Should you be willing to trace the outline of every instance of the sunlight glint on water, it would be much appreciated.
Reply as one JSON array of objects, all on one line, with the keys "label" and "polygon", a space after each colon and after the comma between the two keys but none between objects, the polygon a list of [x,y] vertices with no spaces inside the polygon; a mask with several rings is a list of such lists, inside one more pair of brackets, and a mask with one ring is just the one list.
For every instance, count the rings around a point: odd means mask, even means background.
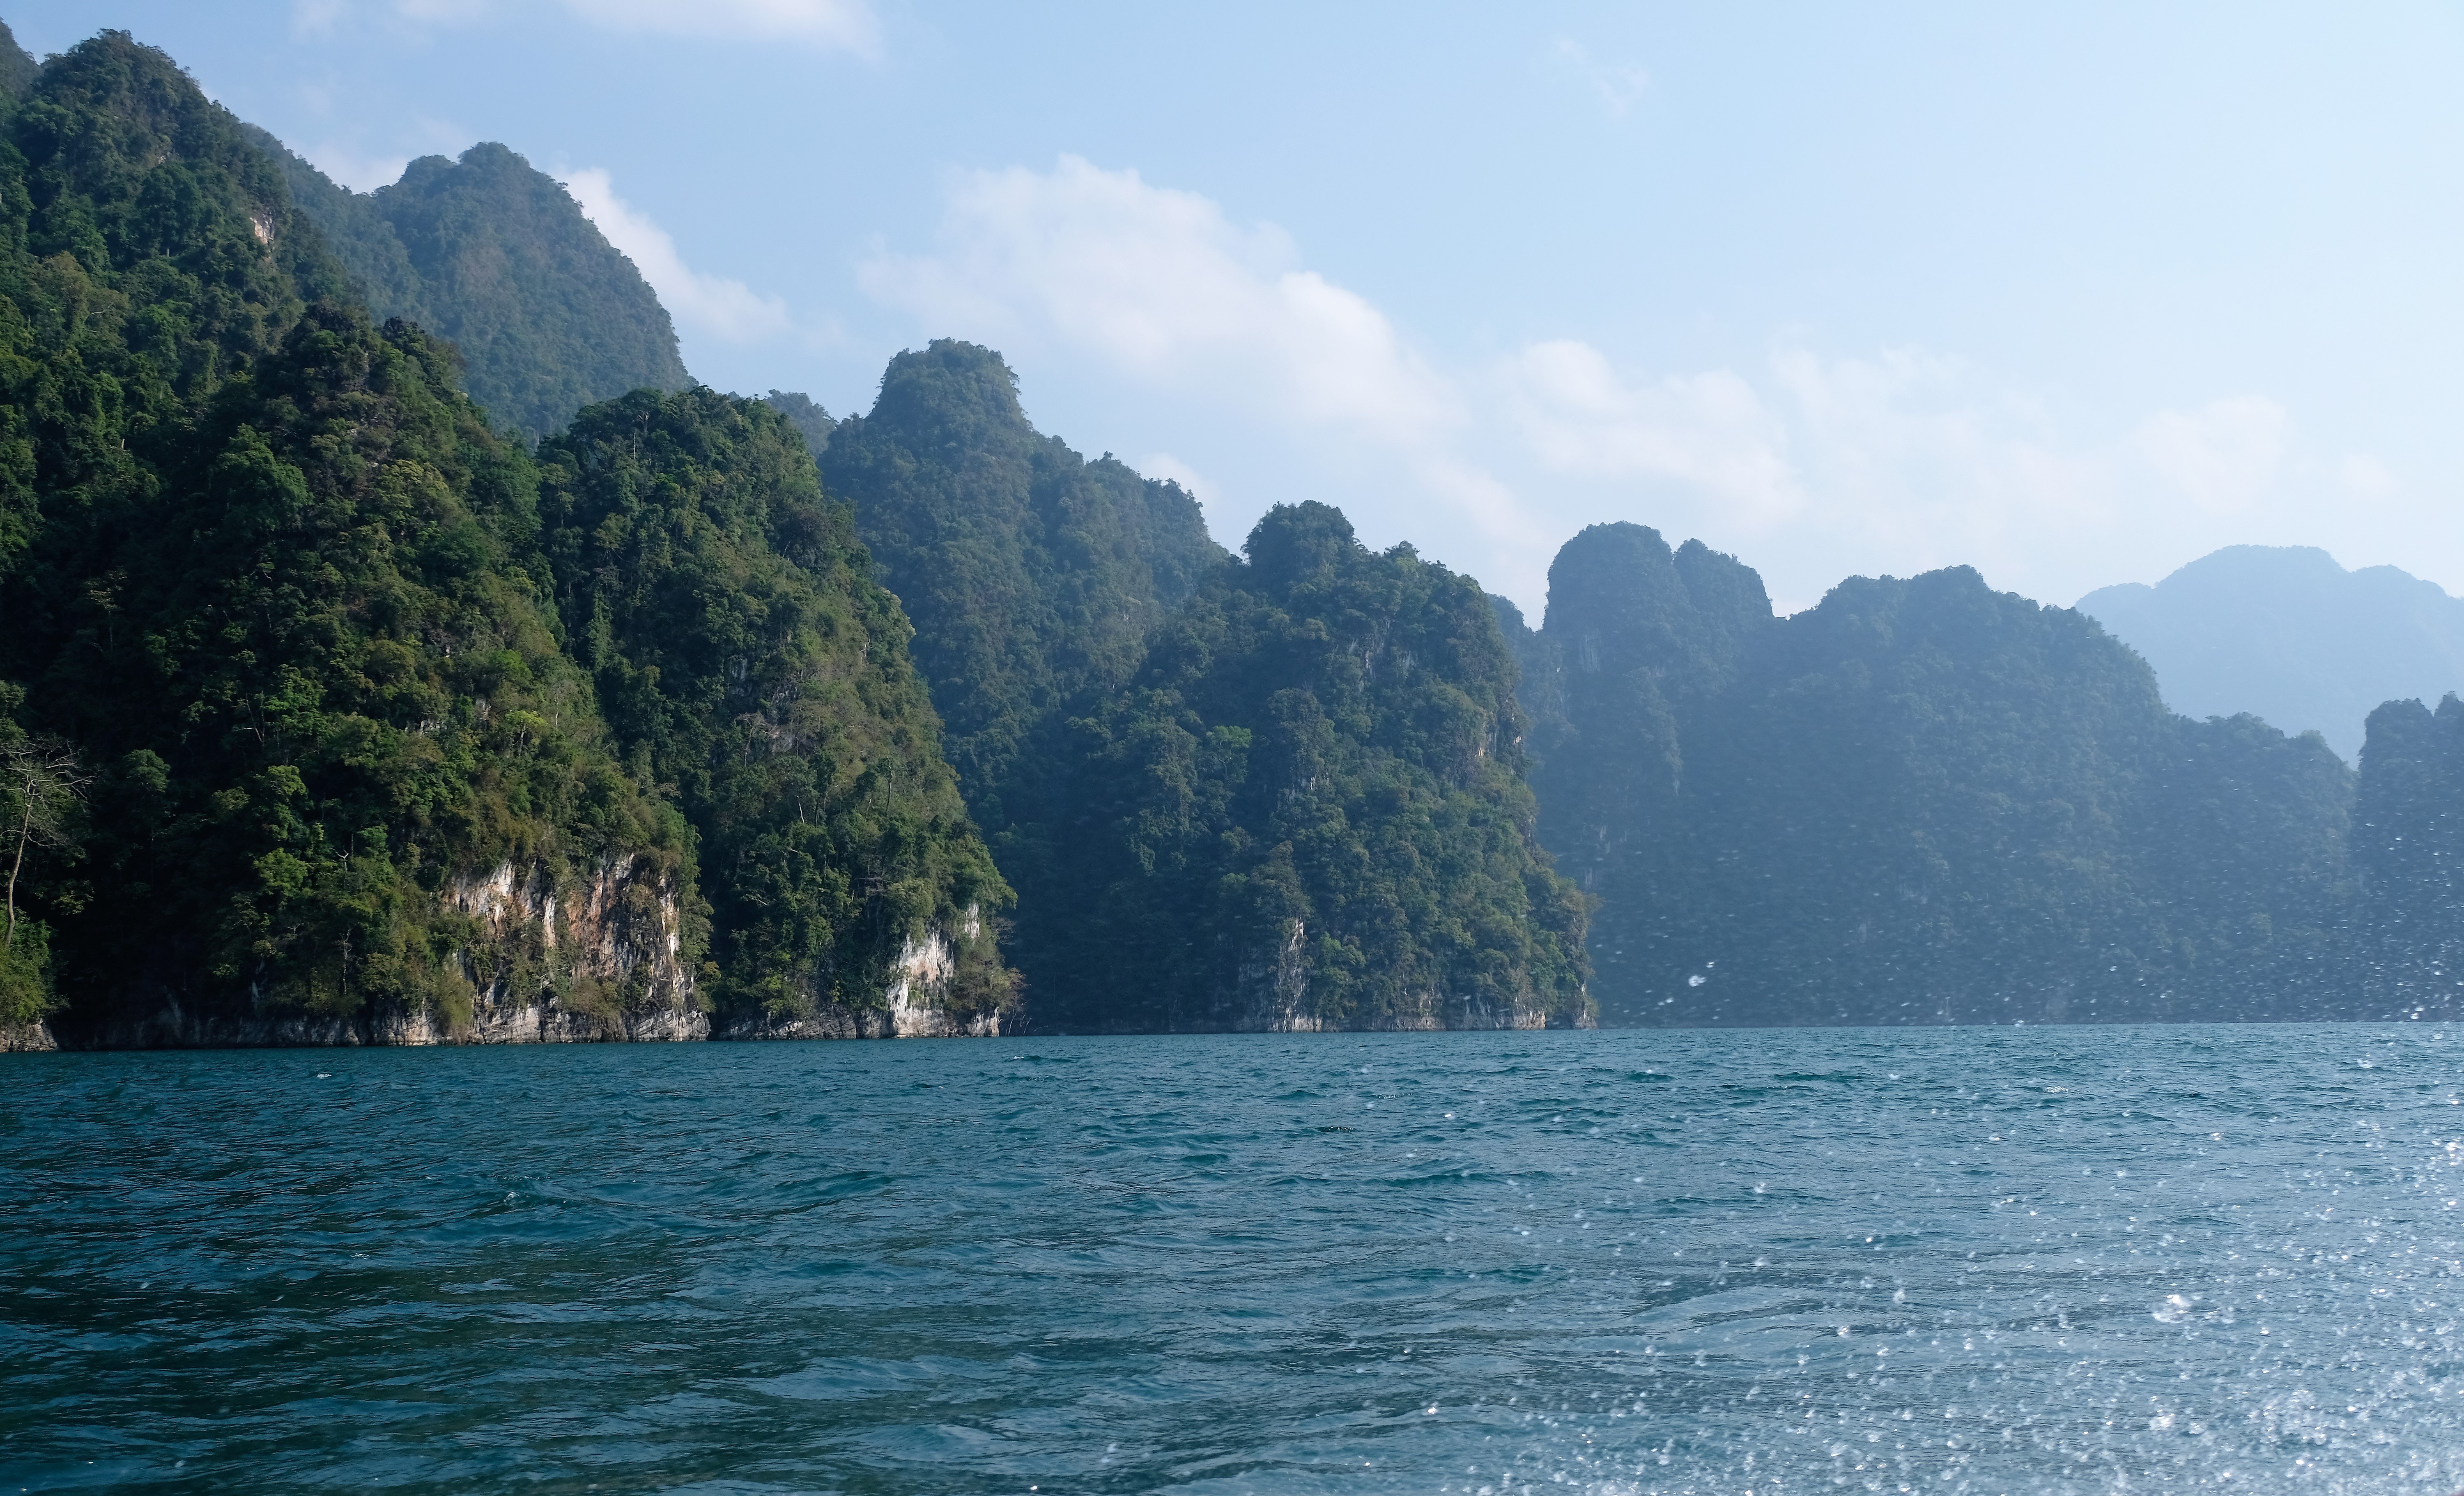
[{"label": "sunlight glint on water", "polygon": [[462,1490],[497,1483],[686,1490],[1397,1491],[2437,1491],[2464,1485],[2455,1307],[2464,1133],[2454,1042],[2435,1027],[2337,1027],[1429,1035],[9,1057],[0,1117],[0,1488]]}]

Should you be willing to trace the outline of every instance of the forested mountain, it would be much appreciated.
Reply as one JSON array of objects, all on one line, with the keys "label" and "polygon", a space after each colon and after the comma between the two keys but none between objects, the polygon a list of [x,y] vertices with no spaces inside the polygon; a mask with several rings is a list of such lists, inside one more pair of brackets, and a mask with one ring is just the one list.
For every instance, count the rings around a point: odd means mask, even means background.
[{"label": "forested mountain", "polygon": [[1116,691],[1138,666],[1144,638],[1227,554],[1208,538],[1197,501],[1174,484],[1145,479],[1109,455],[1089,464],[1059,439],[1037,433],[1020,407],[1014,375],[992,350],[946,339],[891,361],[871,412],[836,423],[819,463],[826,490],[855,505],[861,537],[917,630],[913,649],[945,724],[947,754],[983,825],[1016,827],[1026,815],[1008,802],[1035,790],[1038,738],[1074,700]]},{"label": "forested mountain", "polygon": [[[964,819],[902,647],[908,626],[869,575],[847,512],[822,501],[800,435],[765,407],[709,394],[643,395],[593,411],[537,463],[457,387],[453,349],[401,319],[375,328],[272,159],[164,55],[109,32],[45,65],[0,132],[0,807],[12,826],[0,1027],[64,1001],[53,1024],[69,1043],[255,1042],[482,1033],[502,1037],[694,1036],[711,998],[774,1021],[833,1003],[845,1014],[958,1002],[997,1008],[1007,982],[982,921],[1002,891]],[[600,713],[595,672],[620,709],[621,734]],[[571,613],[590,669],[576,663],[560,612]]]},{"label": "forested mountain", "polygon": [[1266,1029],[1569,1026],[1589,1023],[1581,899],[1536,847],[1523,769],[1513,666],[1477,584],[1399,548],[1379,556],[1363,548],[1338,511],[1307,504],[1274,509],[1248,539],[1245,563],[1225,563],[1157,633],[1130,684],[1068,734],[1060,884],[1073,892],[1070,913],[1038,947],[1039,1023],[1063,1028]]},{"label": "forested mountain", "polygon": [[39,67],[37,61],[19,45],[5,22],[0,22],[0,97],[14,99],[22,97],[32,85]]},{"label": "forested mountain", "polygon": [[2191,717],[2254,714],[2289,732],[2317,731],[2349,762],[2359,755],[2368,715],[2382,702],[2402,698],[2436,699],[2464,688],[2464,602],[2391,565],[2346,571],[2326,552],[2313,547],[2230,546],[2184,566],[2153,586],[2132,583],[2102,588],[2082,598],[2077,606],[2149,660],[2167,704]]},{"label": "forested mountain", "polygon": [[[677,1006],[690,996],[640,962],[633,989],[596,990],[598,977],[455,904],[448,884],[504,866],[567,888],[619,864],[659,891],[690,876],[692,848],[676,817],[641,794],[608,756],[584,677],[561,656],[519,558],[536,534],[529,466],[451,385],[451,353],[412,328],[375,332],[359,311],[311,299],[342,284],[269,162],[161,55],[109,33],[52,62],[7,121],[0,195],[13,210],[0,265],[11,354],[5,395],[13,451],[0,672],[21,693],[22,728],[75,745],[94,775],[86,825],[20,891],[52,920],[55,979],[88,1025],[181,1008],[347,1018],[371,1002],[467,1017],[473,988],[526,965],[586,1006]],[[627,949],[695,938],[688,928],[637,930]]]},{"label": "forested mountain", "polygon": [[2464,702],[2449,693],[2433,712],[2418,700],[2389,701],[2371,714],[2362,755],[2351,858],[2363,891],[2358,980],[2379,1009],[2391,1015],[2451,1019],[2464,1014]]},{"label": "forested mountain", "polygon": [[[1626,523],[1590,527],[1559,553],[1542,627],[1405,546],[1375,554],[1325,505],[1277,506],[1233,557],[1211,539],[1192,495],[1035,431],[998,354],[950,340],[892,360],[871,410],[841,421],[790,391],[752,400],[686,385],[664,313],[559,188],[498,146],[423,163],[377,195],[344,193],[212,104],[162,55],[109,33],[37,69],[0,46],[0,1045],[46,1008],[68,1043],[633,1036],[728,1034],[1450,1027],[1636,1023],[1879,1023],[2343,1016],[2464,1012],[2464,703],[2392,702],[2371,715],[2359,782],[2324,741],[2241,714],[2193,720],[2167,711],[2146,662],[2083,614],[1993,592],[1969,569],[1845,582],[1810,611],[1776,620],[1758,576],[1734,559]],[[2302,552],[2211,557],[2148,594],[2207,597],[2227,624],[2189,630],[2214,658],[2313,614],[2432,639],[2445,595]],[[2276,604],[2253,605],[2246,579],[2299,576]]]},{"label": "forested mountain", "polygon": [[2342,857],[2350,777],[2318,737],[2290,738],[2249,717],[2194,723],[2165,711],[2145,665],[2080,615],[1992,592],[1965,567],[1906,580],[1851,579],[1809,612],[1775,621],[1751,572],[1693,543],[1673,555],[1653,531],[1600,525],[1569,543],[1553,568],[1547,626],[1519,643],[1536,716],[1543,835],[1602,903],[1592,927],[1604,1012],[1628,1021],[1703,1023],[1904,1022],[2274,1016],[2317,1009],[2349,892]]},{"label": "forested mountain", "polygon": [[[1031,1013],[1050,987],[1044,946],[1080,903],[1065,870],[1067,724],[1116,696],[1141,664],[1147,638],[1229,556],[1208,537],[1197,501],[1176,485],[1145,479],[1109,455],[1092,462],[1031,427],[1019,403],[1014,375],[994,351],[946,339],[891,360],[871,411],[830,424],[819,461],[826,491],[853,504],[861,537],[916,629],[911,649],[944,726],[944,746],[972,812],[1019,898],[1016,957],[1028,978]],[[828,419],[800,396],[772,397],[801,425]]]},{"label": "forested mountain", "polygon": [[1245,564],[1210,540],[1195,499],[1106,457],[1091,463],[1027,424],[1011,372],[992,351],[947,340],[891,361],[873,410],[827,428],[821,465],[827,490],[849,500],[886,583],[905,603],[967,800],[1019,897],[1017,953],[1032,1023],[1068,1029],[1448,1026],[1587,1022],[1580,905],[1533,843],[1509,658],[1476,584],[1401,552],[1373,557],[1331,509],[1278,509],[1251,535]]},{"label": "forested mountain", "polygon": [[261,130],[251,137],[280,165],[295,202],[316,224],[377,319],[402,318],[454,342],[466,363],[467,389],[495,421],[532,441],[565,425],[582,407],[641,388],[678,390],[689,383],[670,317],[635,266],[609,243],[561,185],[499,143],[473,144],[457,162],[436,155],[411,162],[399,182],[363,195],[341,187]]},{"label": "forested mountain", "polygon": [[991,919],[1009,895],[971,826],[950,770],[937,752],[938,726],[906,652],[909,627],[896,603],[873,579],[848,507],[824,499],[805,446],[786,417],[763,404],[698,388],[669,396],[647,390],[589,408],[539,449],[543,538],[569,642],[597,680],[599,697],[638,779],[671,792],[696,830],[715,938],[705,986],[723,1024],[810,1021],[825,1010],[860,1011],[925,963],[944,972],[941,1008],[959,1028],[993,1018],[1005,1006],[1011,983],[995,949]]}]

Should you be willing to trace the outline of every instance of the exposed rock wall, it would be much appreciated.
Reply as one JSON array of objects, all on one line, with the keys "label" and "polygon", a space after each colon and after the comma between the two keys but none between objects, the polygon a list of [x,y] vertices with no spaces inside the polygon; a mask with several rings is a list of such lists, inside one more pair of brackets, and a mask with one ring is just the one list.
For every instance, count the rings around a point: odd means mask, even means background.
[{"label": "exposed rock wall", "polygon": [[48,1025],[39,1020],[27,1024],[0,1024],[0,1053],[48,1051],[56,1050],[59,1046]]},{"label": "exposed rock wall", "polygon": [[[1306,924],[1298,918],[1287,920],[1283,940],[1241,967],[1231,1020],[1226,1026],[1237,1032],[1431,1031],[1452,1030],[1541,1029],[1551,1026],[1550,1014],[1537,1003],[1502,1007],[1430,991],[1421,993],[1412,1004],[1369,1016],[1364,1022],[1349,1022],[1321,1015],[1310,1005]],[[1588,1012],[1573,1026],[1596,1026]]]},{"label": "exposed rock wall", "polygon": [[[365,1010],[354,1015],[297,1014],[232,1015],[194,1011],[170,994],[152,1017],[63,1036],[73,1048],[321,1046],[701,1040],[710,1036],[709,1017],[696,1008],[693,977],[681,961],[682,910],[673,883],[665,871],[626,855],[561,883],[545,863],[522,869],[510,863],[451,880],[441,896],[447,908],[472,921],[477,935],[451,957],[439,1000],[416,1010]],[[0,1048],[43,1046],[0,1042]]]},{"label": "exposed rock wall", "polygon": [[[807,1015],[740,1020],[717,1029],[711,1037],[725,1040],[993,1037],[1001,1032],[1001,1010],[971,1012],[953,1004],[953,985],[960,965],[948,932],[930,928],[921,941],[904,939],[878,1007],[861,1007],[840,1002],[823,1002]],[[961,941],[979,941],[984,935],[979,912],[971,906],[957,935]]]},{"label": "exposed rock wall", "polygon": [[[467,1015],[449,1002],[442,1026],[455,1038],[483,1043],[697,1040],[709,1036],[709,1018],[695,1008],[693,977],[681,961],[682,913],[674,888],[664,873],[627,856],[611,860],[561,892],[548,866],[536,864],[524,875],[508,862],[485,874],[452,879],[444,893],[447,906],[477,922],[483,935],[453,957],[470,991]],[[385,1042],[437,1042],[409,1037]]]}]

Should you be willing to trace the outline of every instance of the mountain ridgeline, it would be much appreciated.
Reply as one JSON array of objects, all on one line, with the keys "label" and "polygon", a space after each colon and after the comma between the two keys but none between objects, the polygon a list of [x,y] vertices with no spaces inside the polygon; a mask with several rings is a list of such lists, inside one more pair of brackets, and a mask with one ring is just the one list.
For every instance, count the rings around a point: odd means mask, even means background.
[{"label": "mountain ridgeline", "polygon": [[[559,187],[498,145],[420,162],[377,194],[352,194],[211,102],[163,55],[110,32],[39,66],[0,38],[0,1046],[1234,1030],[2464,1017],[2464,701],[2389,701],[2368,715],[2357,773],[2316,733],[2168,711],[2147,662],[2085,614],[1993,591],[1970,569],[1850,581],[1788,619],[1738,560],[1627,523],[1591,526],[1558,553],[1541,627],[1406,544],[1374,551],[1326,504],[1276,504],[1230,553],[1188,492],[1037,431],[999,354],[948,339],[891,359],[870,410],[836,419],[804,395],[728,396],[690,382],[656,297]],[[2442,612],[2410,580],[2361,573],[2356,585],[2433,633]],[[2288,563],[2335,592],[2312,558],[2268,553],[2185,571],[2196,583]],[[2182,613],[2183,579],[2103,605]]]},{"label": "mountain ridgeline", "polygon": [[2355,881],[2346,860],[2354,778],[2315,733],[2292,738],[2250,715],[2191,720],[2165,710],[2146,664],[2080,614],[1993,592],[1965,567],[1906,579],[1851,579],[1806,613],[1775,620],[1751,571],[1693,542],[1672,553],[1656,533],[1635,525],[1587,529],[1559,553],[1544,627],[1515,633],[1534,731],[1543,838],[1600,905],[1593,934],[1602,1010],[1615,1021],[1684,1023],[2026,1022],[2337,1016],[2386,1007],[2359,976]]},{"label": "mountain ridgeline", "polygon": [[2076,605],[2149,660],[2168,704],[2190,716],[2252,713],[2292,731],[2317,729],[2348,762],[2357,762],[2370,712],[2386,700],[2416,697],[2431,701],[2464,686],[2464,602],[2391,565],[2347,571],[2327,553],[2315,548],[2243,545],[2225,548],[2183,566],[2154,586],[2127,583],[2092,591]]},{"label": "mountain ridgeline", "polygon": [[1019,898],[1016,950],[1030,1023],[1064,1029],[1532,1026],[1587,1023],[1581,906],[1538,849],[1521,764],[1511,663],[1476,585],[1404,551],[1373,556],[1325,506],[1277,508],[1250,537],[1244,562],[1210,540],[1195,498],[1105,456],[1091,463],[1026,422],[1010,370],[991,350],[946,340],[891,361],[873,410],[830,428],[820,463],[828,491],[853,501],[863,538],[915,624],[914,657],[933,686],[961,785]]},{"label": "mountain ridgeline", "polygon": [[38,1015],[68,1044],[334,1042],[986,1029],[1012,985],[987,932],[1005,893],[959,803],[891,599],[874,582],[846,509],[823,500],[800,434],[765,406],[692,390],[586,409],[536,459],[460,387],[456,350],[405,319],[373,322],[348,273],[259,142],[159,53],[109,32],[42,65],[0,127],[0,784],[11,838],[0,1024],[15,1037]]},{"label": "mountain ridgeline", "polygon": [[397,183],[364,195],[340,186],[262,130],[247,134],[280,167],[297,209],[314,222],[375,320],[408,320],[455,344],[463,360],[468,391],[495,420],[530,443],[562,427],[584,406],[644,387],[673,391],[689,384],[669,315],[634,265],[608,243],[563,187],[500,143],[477,143],[456,161],[434,155],[412,161]]}]

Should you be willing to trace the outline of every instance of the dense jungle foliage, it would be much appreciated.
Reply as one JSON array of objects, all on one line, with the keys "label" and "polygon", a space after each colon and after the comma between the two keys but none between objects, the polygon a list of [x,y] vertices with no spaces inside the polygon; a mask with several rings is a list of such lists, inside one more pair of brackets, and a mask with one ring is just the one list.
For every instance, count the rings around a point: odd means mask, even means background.
[{"label": "dense jungle foliage", "polygon": [[[0,123],[0,818],[11,823],[0,1022],[52,1009],[71,1035],[178,1009],[260,1018],[427,1012],[450,1026],[468,1021],[476,984],[619,1019],[651,959],[701,960],[714,913],[725,941],[706,969],[718,995],[766,1001],[783,977],[827,975],[826,994],[863,1002],[917,923],[997,902],[1001,888],[964,820],[902,649],[907,625],[867,571],[846,511],[822,503],[800,438],[768,408],[700,392],[605,407],[549,452],[550,525],[542,525],[539,466],[460,390],[455,349],[399,319],[375,327],[272,159],[163,55],[110,32],[48,63]],[[669,909],[598,911],[632,979],[602,986],[544,929],[515,950],[447,892],[499,869],[560,895],[619,866],[671,891]],[[566,649],[558,607],[639,600],[671,610],[591,632],[591,671]],[[998,1001],[1005,974],[985,938],[967,943],[980,1000]],[[622,687],[627,735],[609,732],[592,673]],[[697,893],[701,836],[727,861]],[[767,931],[744,907],[788,894]]]},{"label": "dense jungle foliage", "polygon": [[874,581],[848,506],[824,499],[807,448],[788,417],[766,404],[696,388],[673,395],[646,390],[589,408],[539,449],[545,544],[572,652],[594,672],[600,700],[638,779],[673,797],[696,830],[714,936],[705,990],[722,1016],[807,1017],[823,1002],[868,1006],[891,981],[889,965],[905,944],[945,931],[959,948],[951,1006],[968,1017],[1005,1006],[1011,982],[994,949],[992,917],[1009,895],[969,823],[951,771],[937,751],[938,725],[907,653],[909,627],[896,601]]},{"label": "dense jungle foliage", "polygon": [[1078,893],[1067,930],[1042,948],[1040,1023],[1070,1029],[1360,1028],[1573,1025],[1587,1023],[1582,900],[1537,847],[1523,770],[1513,664],[1477,584],[1399,548],[1378,556],[1362,547],[1340,513],[1314,503],[1274,509],[1248,538],[1245,562],[1224,562],[1157,633],[1128,687],[1070,727],[1064,881]]},{"label": "dense jungle foliage", "polygon": [[2367,719],[2352,838],[2352,860],[2362,891],[2360,980],[2383,1009],[2396,1015],[2448,1019],[2464,1015],[2464,702],[2450,693],[2433,711],[2415,699],[2385,703]]},{"label": "dense jungle foliage", "polygon": [[1015,377],[996,352],[947,339],[891,360],[871,412],[834,423],[801,396],[772,396],[809,433],[819,425],[825,439],[819,460],[826,491],[853,504],[860,535],[916,629],[911,648],[944,726],[944,748],[971,810],[1018,898],[1015,958],[1027,979],[1030,1013],[1060,995],[1044,950],[1084,908],[1064,829],[1070,811],[1068,722],[1114,698],[1140,666],[1147,638],[1228,554],[1208,537],[1197,500],[1174,484],[1145,479],[1108,454],[1093,462],[1033,429],[1020,406]]},{"label": "dense jungle foliage", "polygon": [[1375,554],[1325,505],[1278,506],[1233,557],[1211,539],[1193,495],[1035,431],[998,354],[950,340],[892,360],[869,412],[839,421],[800,393],[745,399],[689,385],[656,298],[556,186],[498,145],[416,164],[394,187],[349,194],[213,104],[164,55],[110,32],[39,67],[0,38],[0,1025],[47,1013],[71,1039],[166,1010],[264,1017],[425,1012],[455,1027],[489,992],[620,1018],[651,1000],[636,978],[603,985],[542,931],[519,948],[472,912],[473,880],[517,872],[561,900],[631,867],[669,891],[658,911],[630,909],[626,964],[682,961],[725,1029],[887,1003],[916,966],[950,957],[935,1002],[1052,1029],[1409,1027],[1551,1023],[1898,1023],[2456,1015],[2464,999],[2464,701],[2389,703],[2371,715],[2358,780],[2317,736],[2166,711],[2145,663],[2081,614],[1994,592],[1967,568],[1844,583],[1810,611],[1776,620],[1758,576],[1734,559],[1629,524],[1592,526],[1559,553],[1542,627],[1404,546]]},{"label": "dense jungle foliage", "polygon": [[1116,692],[1137,667],[1146,636],[1227,554],[1208,538],[1197,501],[1174,484],[1145,479],[1108,454],[1093,463],[1032,428],[1019,403],[1015,377],[994,351],[945,339],[891,361],[871,412],[837,423],[819,459],[825,488],[854,504],[861,536],[916,629],[913,651],[945,725],[947,754],[981,825],[1013,827],[1035,812],[1009,803],[1023,792],[1032,803],[1041,743],[1066,708]]},{"label": "dense jungle foliage", "polygon": [[1966,567],[1907,579],[1851,579],[1808,613],[1774,620],[1752,572],[1692,542],[1673,554],[1654,531],[1597,525],[1567,544],[1552,570],[1547,626],[1517,640],[1535,717],[1544,837],[1601,904],[1593,928],[1603,1008],[1625,1021],[1687,1023],[1945,1022],[2290,1016],[2328,1003],[2349,887],[2343,858],[2351,777],[2315,734],[2292,739],[2250,717],[2194,722],[2165,711],[2145,663],[2082,616],[1991,591]]},{"label": "dense jungle foliage", "polygon": [[645,387],[674,391],[689,384],[669,315],[631,261],[611,246],[562,187],[500,143],[473,144],[457,162],[437,155],[413,161],[397,183],[364,195],[341,187],[260,130],[250,136],[281,168],[295,203],[314,221],[377,320],[400,318],[451,341],[463,357],[468,391],[500,425],[531,443],[566,424],[583,406]]}]

